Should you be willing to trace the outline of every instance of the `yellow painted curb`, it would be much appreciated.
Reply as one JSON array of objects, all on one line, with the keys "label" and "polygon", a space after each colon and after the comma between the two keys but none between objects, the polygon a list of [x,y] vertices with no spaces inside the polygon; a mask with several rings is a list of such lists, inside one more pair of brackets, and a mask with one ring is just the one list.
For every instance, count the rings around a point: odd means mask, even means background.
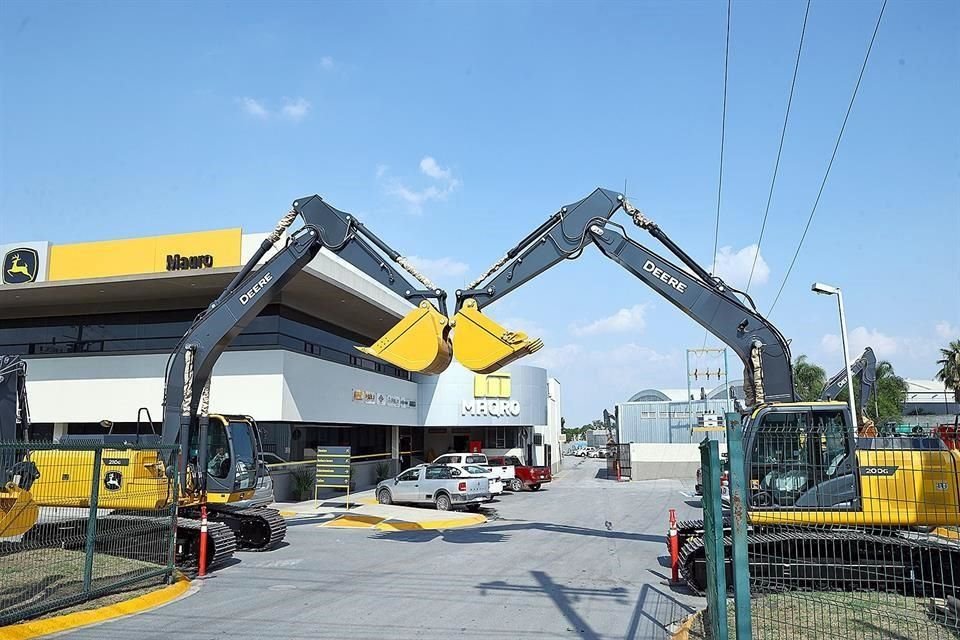
[{"label": "yellow painted curb", "polygon": [[319,525],[321,527],[350,528],[370,528],[382,522],[387,519],[383,517],[356,514],[346,514],[337,517],[330,521]]},{"label": "yellow painted curb", "polygon": [[689,616],[683,621],[678,629],[671,635],[671,640],[689,640],[689,635],[694,623],[701,615],[703,611],[698,611]]},{"label": "yellow painted curb", "polygon": [[365,497],[360,499],[356,501],[360,504],[371,505],[375,505],[380,503],[375,497]]},{"label": "yellow painted curb", "polygon": [[446,529],[470,526],[483,523],[487,521],[486,517],[478,514],[474,514],[469,517],[456,519],[436,520],[429,520],[414,522],[395,520],[387,520],[376,525],[372,528],[382,531],[396,531],[429,530]]},{"label": "yellow painted curb", "polygon": [[26,640],[74,629],[141,612],[169,603],[184,594],[190,586],[190,581],[180,574],[175,583],[166,587],[121,602],[90,610],[76,612],[51,618],[21,623],[0,628],[0,636],[5,640]]},{"label": "yellow painted curb", "polygon": [[294,511],[284,510],[279,511],[279,513],[282,517],[287,518],[294,517],[298,515],[298,512]]}]

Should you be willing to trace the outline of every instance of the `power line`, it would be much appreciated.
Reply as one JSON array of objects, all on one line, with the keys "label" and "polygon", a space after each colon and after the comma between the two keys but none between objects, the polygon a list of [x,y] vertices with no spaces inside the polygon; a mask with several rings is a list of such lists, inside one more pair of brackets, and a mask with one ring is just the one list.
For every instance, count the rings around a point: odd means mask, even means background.
[{"label": "power line", "polygon": [[795,264],[814,216],[838,150],[847,122],[851,112],[878,32],[887,2],[884,0],[879,13],[874,30],[867,49],[861,69],[835,144],[816,198],[797,248],[772,305],[769,310],[767,316],[771,314],[779,299]]},{"label": "power line", "polygon": [[748,293],[751,285],[760,251],[773,194],[778,172],[785,138],[785,134],[791,109],[798,72],[811,1],[808,0],[803,21],[790,90],[782,129],[773,174],[758,241],[745,292]]},{"label": "power line", "polygon": [[715,237],[713,256],[713,264],[715,269],[716,263],[721,205],[721,200],[723,173],[723,166],[725,139],[725,126],[727,99],[728,69],[730,34],[730,23],[732,4],[732,0],[728,0],[726,27],[726,35],[723,84],[723,94],[720,149],[719,171],[716,214]]},{"label": "power line", "polygon": [[[728,0],[726,20],[725,54],[724,59],[723,92],[720,149],[719,170],[716,215],[714,246],[713,254],[712,271],[716,271],[721,202],[723,171],[723,164],[725,140],[725,128],[727,97],[729,50],[732,0]],[[703,346],[705,348],[709,332],[705,330]]]}]

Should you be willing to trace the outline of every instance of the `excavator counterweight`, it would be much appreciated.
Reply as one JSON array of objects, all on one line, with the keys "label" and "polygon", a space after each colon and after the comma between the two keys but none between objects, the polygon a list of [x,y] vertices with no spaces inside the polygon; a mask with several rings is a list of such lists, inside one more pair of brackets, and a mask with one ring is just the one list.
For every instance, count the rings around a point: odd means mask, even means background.
[{"label": "excavator counterweight", "polygon": [[428,300],[423,300],[416,309],[410,312],[370,347],[355,347],[360,351],[390,363],[405,370],[431,375],[439,374],[449,366],[452,358],[452,348],[450,338],[450,322]]},{"label": "excavator counterweight", "polygon": [[478,373],[491,373],[513,362],[542,348],[543,342],[536,338],[532,339],[522,332],[511,332],[493,320],[481,313],[475,300],[466,299],[454,318],[453,348],[457,361],[465,367]]}]

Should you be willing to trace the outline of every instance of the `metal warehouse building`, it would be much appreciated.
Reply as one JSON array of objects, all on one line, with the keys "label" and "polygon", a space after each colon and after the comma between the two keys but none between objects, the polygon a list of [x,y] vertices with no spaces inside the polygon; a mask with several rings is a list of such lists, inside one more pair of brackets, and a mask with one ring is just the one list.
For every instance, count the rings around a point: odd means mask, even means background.
[{"label": "metal warehouse building", "polygon": [[[235,340],[217,363],[211,384],[211,410],[252,415],[260,424],[266,449],[286,462],[310,464],[319,446],[351,445],[354,476],[358,489],[373,483],[376,467],[386,463],[392,472],[450,450],[476,446],[493,453],[514,453],[534,464],[560,465],[560,385],[541,368],[513,364],[490,376],[478,376],[454,363],[441,377],[420,376],[359,353],[354,346],[371,344],[413,307],[409,303],[324,249]],[[101,420],[112,420],[115,434],[149,429],[137,423],[139,408],[146,407],[155,421],[161,418],[164,372],[168,355],[198,312],[214,300],[267,234],[244,234],[240,228],[171,235],[62,245],[42,241],[0,244],[3,274],[0,290],[0,353],[23,355],[28,362],[28,387],[35,439],[56,439],[65,434],[102,434]]]}]

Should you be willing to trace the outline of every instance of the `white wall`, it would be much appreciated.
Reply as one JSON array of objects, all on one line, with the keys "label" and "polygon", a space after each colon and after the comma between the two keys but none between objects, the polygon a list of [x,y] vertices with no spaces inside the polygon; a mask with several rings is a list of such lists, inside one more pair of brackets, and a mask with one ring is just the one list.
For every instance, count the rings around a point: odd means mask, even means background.
[{"label": "white wall", "polygon": [[[216,364],[211,385],[211,411],[248,414],[261,421],[293,421],[412,425],[417,424],[417,409],[366,404],[353,401],[353,390],[357,388],[415,399],[417,391],[414,383],[282,350],[258,350],[225,352]],[[148,407],[155,422],[162,419],[163,373],[167,359],[165,354],[58,357],[28,359],[28,387],[32,420],[36,422],[97,422],[103,418],[122,423],[135,421],[139,407]]]}]

